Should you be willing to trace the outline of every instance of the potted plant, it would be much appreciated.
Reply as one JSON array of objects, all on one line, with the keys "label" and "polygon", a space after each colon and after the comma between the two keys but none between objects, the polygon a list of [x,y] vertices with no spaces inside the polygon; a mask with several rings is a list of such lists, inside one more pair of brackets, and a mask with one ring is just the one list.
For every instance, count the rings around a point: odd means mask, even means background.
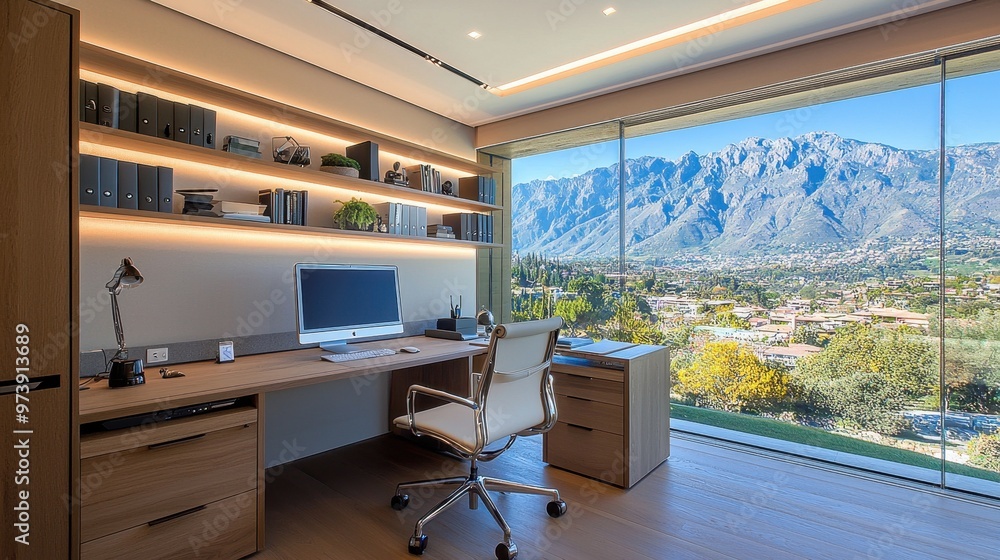
[{"label": "potted plant", "polygon": [[352,197],[349,202],[344,202],[340,200],[335,201],[343,205],[334,213],[333,219],[336,226],[341,229],[368,231],[373,231],[373,227],[378,219],[378,215],[374,208],[369,204],[357,198]]},{"label": "potted plant", "polygon": [[320,170],[328,172],[358,178],[360,173],[360,164],[355,160],[339,154],[329,153],[321,156],[321,165]]}]

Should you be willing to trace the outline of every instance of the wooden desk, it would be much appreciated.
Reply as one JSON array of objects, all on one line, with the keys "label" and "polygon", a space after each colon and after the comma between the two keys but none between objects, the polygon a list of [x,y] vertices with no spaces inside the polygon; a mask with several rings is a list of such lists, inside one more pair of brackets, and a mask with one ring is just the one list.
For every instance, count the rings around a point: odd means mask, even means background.
[{"label": "wooden desk", "polygon": [[[315,348],[241,357],[230,363],[198,362],[176,366],[186,377],[161,379],[156,368],[148,368],[145,385],[110,390],[103,381],[80,393],[81,457],[81,476],[74,494],[81,504],[81,559],[144,558],[165,556],[239,558],[264,548],[264,396],[268,392],[341,379],[392,372],[389,427],[392,418],[405,411],[405,390],[414,381],[450,391],[470,391],[472,358],[487,349],[467,342],[419,337],[411,337],[359,344],[363,348],[393,348],[416,345],[422,352],[336,363],[321,360],[322,350]],[[86,428],[107,420],[240,397],[248,401],[238,407],[163,422],[110,431],[89,432]]]}]

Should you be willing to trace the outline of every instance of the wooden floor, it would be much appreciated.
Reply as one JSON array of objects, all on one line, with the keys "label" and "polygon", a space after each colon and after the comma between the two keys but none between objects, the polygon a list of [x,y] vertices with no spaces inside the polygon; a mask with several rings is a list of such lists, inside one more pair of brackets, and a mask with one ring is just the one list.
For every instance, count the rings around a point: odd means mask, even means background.
[{"label": "wooden floor", "polygon": [[[502,494],[493,497],[511,526],[521,559],[785,559],[1000,559],[1000,508],[888,484],[693,438],[673,436],[670,459],[628,492],[542,464],[540,438],[523,439],[496,461],[482,465],[481,474],[556,487],[570,506],[567,515],[555,520],[545,514],[545,497]],[[446,493],[412,497],[408,509],[398,513],[388,506],[397,482],[465,474],[463,464],[393,436],[385,436],[274,468],[266,492],[266,548],[253,559],[408,559],[407,542],[417,517]],[[429,538],[424,559],[489,559],[502,534],[484,508],[472,511],[461,501],[424,528]]]}]

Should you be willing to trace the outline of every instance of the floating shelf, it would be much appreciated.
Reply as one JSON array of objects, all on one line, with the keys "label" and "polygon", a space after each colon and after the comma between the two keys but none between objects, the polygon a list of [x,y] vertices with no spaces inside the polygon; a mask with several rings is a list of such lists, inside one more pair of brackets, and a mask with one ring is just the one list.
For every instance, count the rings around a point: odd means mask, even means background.
[{"label": "floating shelf", "polygon": [[233,169],[280,179],[301,181],[414,202],[445,206],[461,210],[485,213],[502,210],[501,206],[483,203],[458,197],[421,191],[415,189],[328,173],[312,169],[288,165],[169,140],[88,123],[80,122],[80,140],[109,147],[134,151],[214,166],[224,169]]},{"label": "floating shelf", "polygon": [[347,238],[359,240],[369,240],[396,243],[411,243],[431,245],[482,248],[499,248],[503,245],[461,240],[411,236],[337,229],[333,228],[232,220],[222,218],[133,210],[105,207],[81,205],[79,214],[81,218],[89,218],[163,224],[181,224],[189,226],[260,232],[277,232],[294,235]]},{"label": "floating shelf", "polygon": [[156,88],[165,91],[268,120],[280,114],[283,123],[354,143],[366,141],[374,141],[385,151],[425,163],[443,166],[474,174],[494,173],[496,169],[477,162],[364,128],[213,82],[169,68],[147,62],[87,43],[80,43],[80,68],[139,84],[146,83],[151,76],[156,76]]}]

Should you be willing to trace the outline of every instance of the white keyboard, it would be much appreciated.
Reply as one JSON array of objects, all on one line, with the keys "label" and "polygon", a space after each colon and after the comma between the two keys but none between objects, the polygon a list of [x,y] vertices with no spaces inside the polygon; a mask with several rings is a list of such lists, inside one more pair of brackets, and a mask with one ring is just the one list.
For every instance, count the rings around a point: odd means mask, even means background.
[{"label": "white keyboard", "polygon": [[372,350],[365,350],[343,354],[328,354],[320,356],[325,360],[337,363],[371,358],[395,355],[396,351],[389,349],[374,349]]}]

